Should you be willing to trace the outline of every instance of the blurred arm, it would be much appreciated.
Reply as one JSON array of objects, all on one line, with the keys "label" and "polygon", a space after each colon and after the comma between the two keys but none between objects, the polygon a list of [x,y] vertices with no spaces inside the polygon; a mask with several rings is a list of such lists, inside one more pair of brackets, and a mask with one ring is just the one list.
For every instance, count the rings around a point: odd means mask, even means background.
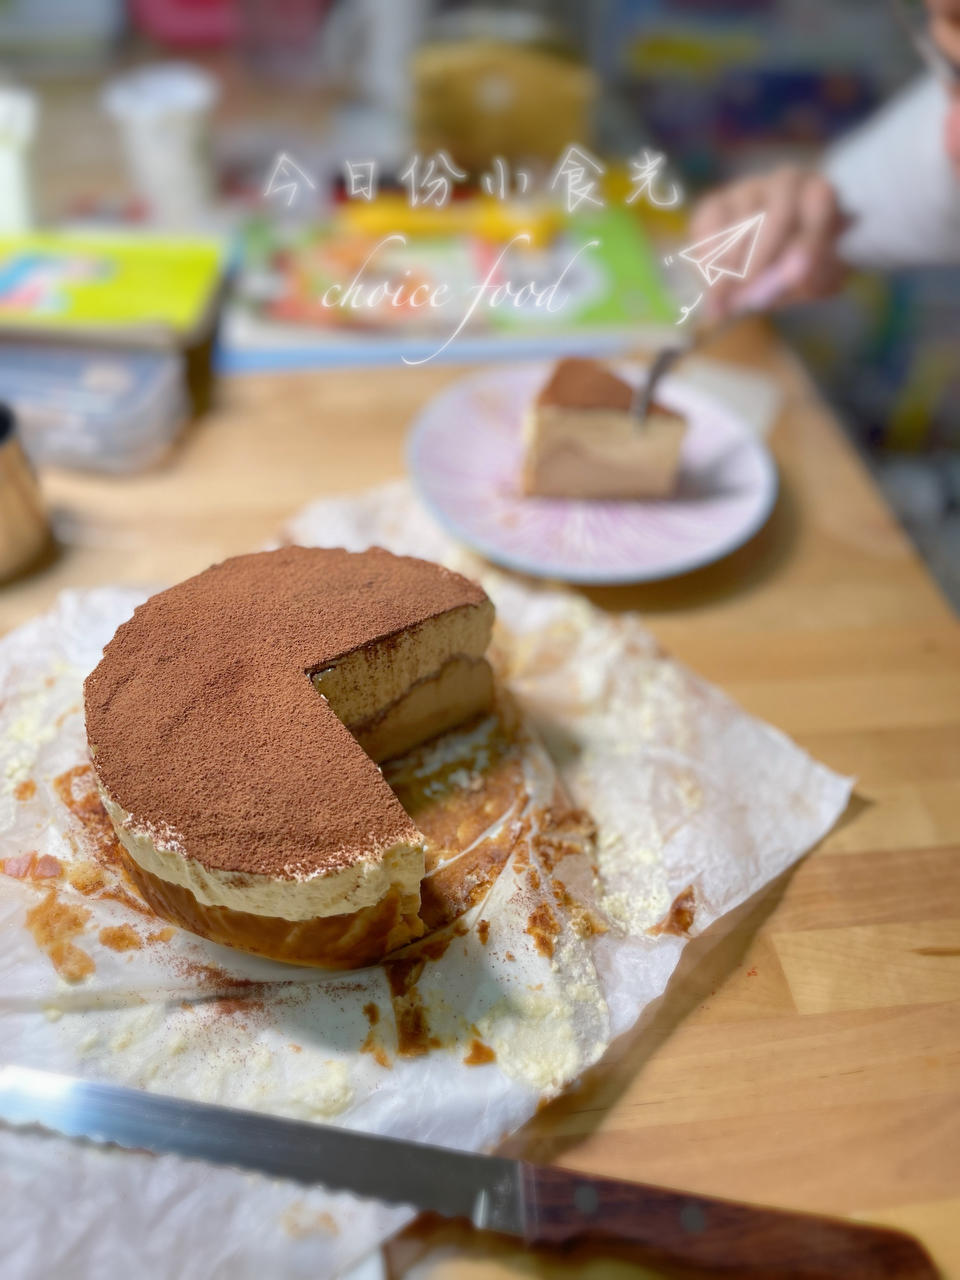
[{"label": "blurred arm", "polygon": [[924,77],[906,89],[876,116],[828,152],[823,170],[837,191],[842,209],[853,221],[838,245],[841,257],[854,266],[890,267],[960,262],[960,177],[953,169],[946,148],[946,125],[949,100],[946,90],[933,76]]}]

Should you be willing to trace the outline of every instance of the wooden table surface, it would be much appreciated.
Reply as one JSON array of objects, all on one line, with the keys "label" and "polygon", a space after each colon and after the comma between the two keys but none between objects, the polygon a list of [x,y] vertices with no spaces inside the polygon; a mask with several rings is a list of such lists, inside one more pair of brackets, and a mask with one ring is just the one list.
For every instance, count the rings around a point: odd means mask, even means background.
[{"label": "wooden table surface", "polygon": [[[699,940],[649,1025],[617,1046],[575,1092],[543,1110],[509,1146],[512,1151],[590,1171],[800,1208],[856,1215],[914,1230],[949,1275],[960,1276],[960,650],[956,620],[792,356],[758,327],[746,327],[714,353],[770,373],[782,383],[787,405],[771,439],[782,473],[782,496],[768,527],[742,550],[715,566],[664,584],[588,592],[603,608],[639,608],[662,644],[836,770],[858,776],[855,797],[841,824],[803,863],[754,902],[723,941]],[[64,549],[43,571],[0,590],[0,632],[42,609],[67,585],[174,580],[271,537],[284,517],[313,496],[361,487],[401,473],[404,431],[419,405],[460,371],[430,367],[239,377],[222,386],[222,407],[195,430],[167,470],[124,481],[51,474],[43,477]],[[395,1272],[430,1244],[448,1249],[415,1265],[419,1276],[460,1278],[575,1273],[570,1267],[526,1259],[465,1231],[418,1228],[388,1250]],[[617,1265],[597,1263],[590,1275],[614,1275]]]}]

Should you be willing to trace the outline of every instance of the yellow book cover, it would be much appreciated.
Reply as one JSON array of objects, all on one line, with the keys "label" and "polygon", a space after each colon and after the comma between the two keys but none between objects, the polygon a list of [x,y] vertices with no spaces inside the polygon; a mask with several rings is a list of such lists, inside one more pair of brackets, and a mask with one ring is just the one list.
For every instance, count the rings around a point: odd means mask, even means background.
[{"label": "yellow book cover", "polygon": [[135,233],[86,234],[45,232],[0,238],[0,329],[57,331],[74,336],[135,328],[160,329],[186,337],[204,322],[223,274],[224,256],[222,246],[213,239],[164,237]]}]

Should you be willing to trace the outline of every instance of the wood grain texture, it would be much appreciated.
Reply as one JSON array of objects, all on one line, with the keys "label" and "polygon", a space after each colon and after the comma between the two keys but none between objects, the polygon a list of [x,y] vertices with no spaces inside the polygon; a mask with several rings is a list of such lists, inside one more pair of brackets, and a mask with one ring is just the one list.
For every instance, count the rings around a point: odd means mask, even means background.
[{"label": "wood grain texture", "polygon": [[[747,546],[719,564],[671,582],[586,592],[602,608],[639,608],[662,643],[752,711],[776,724],[829,765],[859,779],[848,814],[818,849],[719,932],[693,943],[665,1000],[573,1093],[544,1110],[507,1145],[511,1153],[580,1170],[799,1209],[845,1214],[916,1231],[948,1276],[960,1277],[960,669],[957,622],[793,358],[758,326],[745,326],[714,352],[771,374],[783,384],[787,406],[772,438],[784,485],[771,523]],[[67,546],[41,574],[0,590],[0,630],[46,608],[61,587],[111,582],[167,582],[265,541],[292,510],[318,494],[349,491],[401,473],[405,427],[424,400],[459,374],[458,369],[430,367],[237,378],[222,386],[222,407],[195,431],[169,469],[127,481],[47,475],[44,488]],[[491,1280],[505,1275],[623,1275],[617,1264],[552,1263],[446,1226],[421,1226],[390,1248],[392,1270],[434,1280]]]},{"label": "wood grain texture", "polygon": [[668,1265],[691,1275],[724,1273],[746,1280],[860,1280],[937,1280],[933,1264],[919,1243],[911,1236],[881,1227],[751,1205],[603,1178],[587,1178],[579,1173],[555,1167],[524,1165],[524,1198],[529,1214],[525,1236],[528,1242],[566,1251],[574,1249],[592,1256],[612,1251],[642,1265]]}]

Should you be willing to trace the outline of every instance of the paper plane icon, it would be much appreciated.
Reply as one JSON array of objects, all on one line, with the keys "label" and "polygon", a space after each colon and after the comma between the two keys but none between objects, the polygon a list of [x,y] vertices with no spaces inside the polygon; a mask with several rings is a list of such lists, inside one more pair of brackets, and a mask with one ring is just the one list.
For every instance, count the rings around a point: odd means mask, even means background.
[{"label": "paper plane icon", "polygon": [[264,198],[287,194],[286,204],[289,209],[298,193],[300,180],[304,182],[312,189],[316,190],[316,184],[293,160],[287,153],[281,152],[277,158],[263,193]]},{"label": "paper plane icon", "polygon": [[695,266],[711,287],[724,275],[743,280],[748,273],[766,213],[761,212],[678,252],[679,256]]}]

